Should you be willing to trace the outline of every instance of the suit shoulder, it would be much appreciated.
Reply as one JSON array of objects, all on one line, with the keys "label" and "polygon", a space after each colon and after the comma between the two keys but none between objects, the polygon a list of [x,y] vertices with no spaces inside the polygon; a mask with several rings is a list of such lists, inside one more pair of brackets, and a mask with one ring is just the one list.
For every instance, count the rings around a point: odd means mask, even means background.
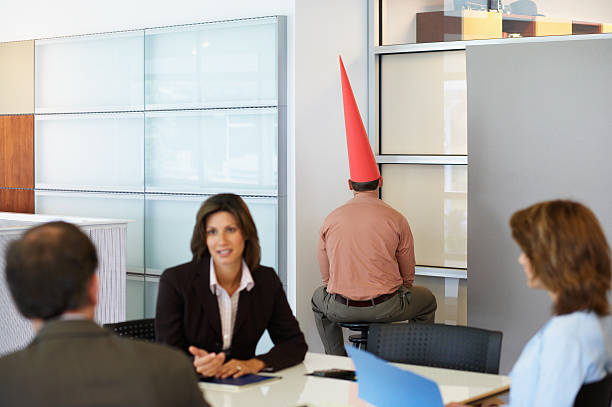
[{"label": "suit shoulder", "polygon": [[251,273],[256,284],[266,284],[266,285],[277,282],[280,283],[280,280],[277,274],[273,268],[261,265],[260,264],[255,271]]},{"label": "suit shoulder", "polygon": [[135,354],[143,361],[148,360],[154,360],[156,365],[164,369],[189,368],[188,371],[190,371],[190,364],[189,360],[185,354],[179,350],[170,346],[158,343],[152,343],[122,338],[117,338],[126,349]]},{"label": "suit shoulder", "polygon": [[167,280],[182,281],[188,278],[194,274],[197,269],[197,264],[194,260],[184,263],[168,268],[164,270],[161,276],[162,279]]},{"label": "suit shoulder", "polygon": [[[25,358],[27,358],[28,348],[14,352],[0,357],[0,372],[4,372],[10,370],[12,366],[16,366],[20,365]],[[5,377],[4,375],[0,373],[0,376]]]}]

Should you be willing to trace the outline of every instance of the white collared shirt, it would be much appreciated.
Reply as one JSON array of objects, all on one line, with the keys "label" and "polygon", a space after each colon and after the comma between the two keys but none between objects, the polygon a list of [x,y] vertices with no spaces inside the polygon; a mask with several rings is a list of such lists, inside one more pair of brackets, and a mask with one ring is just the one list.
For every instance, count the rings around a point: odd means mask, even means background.
[{"label": "white collared shirt", "polygon": [[221,323],[223,343],[223,350],[229,349],[231,345],[238,306],[238,302],[241,291],[245,289],[249,292],[254,286],[254,282],[249,269],[244,260],[242,261],[241,280],[238,288],[231,297],[223,287],[221,287],[217,280],[213,260],[211,257],[210,262],[210,290],[217,298],[218,305]]}]

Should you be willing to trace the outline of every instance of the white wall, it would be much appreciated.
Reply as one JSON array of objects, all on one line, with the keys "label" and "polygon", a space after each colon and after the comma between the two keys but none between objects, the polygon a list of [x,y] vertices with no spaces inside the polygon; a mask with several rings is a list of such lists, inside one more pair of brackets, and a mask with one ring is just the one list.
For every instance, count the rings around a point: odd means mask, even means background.
[{"label": "white wall", "polygon": [[574,0],[534,0],[538,9],[538,13],[550,17],[580,21],[603,23],[612,23],[612,3],[608,0],[582,0],[578,1]]},{"label": "white wall", "polygon": [[176,0],[172,1],[120,0],[91,1],[75,0],[58,0],[54,1],[36,0],[23,0],[21,1],[4,1],[0,15],[0,42],[33,39],[121,30],[135,29],[227,19],[273,15],[292,15],[292,0]]},{"label": "white wall", "polygon": [[367,101],[367,11],[365,1],[347,0],[320,1],[306,0],[296,0],[295,15],[295,147],[296,151],[295,164],[297,254],[296,292],[297,298],[297,314],[311,351],[322,352],[323,348],[317,333],[310,305],[311,294],[321,283],[317,257],[318,231],[326,215],[351,197],[346,183],[349,176],[338,55],[341,54],[365,124]]}]

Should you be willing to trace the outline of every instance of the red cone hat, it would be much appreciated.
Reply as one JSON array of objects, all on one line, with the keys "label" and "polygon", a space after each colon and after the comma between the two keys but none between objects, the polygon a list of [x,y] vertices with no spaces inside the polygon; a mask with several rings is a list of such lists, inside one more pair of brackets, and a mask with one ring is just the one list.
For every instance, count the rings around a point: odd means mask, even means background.
[{"label": "red cone hat", "polygon": [[344,67],[343,62],[340,56],[340,64],[341,76],[345,122],[348,154],[350,171],[350,179],[354,182],[367,182],[376,180],[380,178],[380,173],[370,146],[366,132]]}]

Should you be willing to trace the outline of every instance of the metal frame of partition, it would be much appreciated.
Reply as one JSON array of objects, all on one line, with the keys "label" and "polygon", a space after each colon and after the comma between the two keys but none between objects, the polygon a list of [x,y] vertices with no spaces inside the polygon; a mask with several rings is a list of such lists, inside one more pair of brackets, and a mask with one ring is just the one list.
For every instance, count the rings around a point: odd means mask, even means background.
[{"label": "metal frame of partition", "polygon": [[[380,99],[380,86],[381,82],[380,61],[382,55],[430,51],[457,50],[465,49],[466,40],[459,43],[441,43],[411,44],[387,46],[380,45],[380,39],[382,35],[382,22],[380,16],[380,11],[382,4],[382,0],[367,0],[367,15],[368,49],[367,62],[368,82],[367,103],[368,132],[370,143],[375,153],[376,162],[381,166],[385,164],[449,165],[468,165],[468,155],[398,155],[380,154],[379,149],[381,136],[380,110],[381,106]],[[443,267],[416,266],[416,275],[444,277],[451,294],[458,295],[458,279],[467,279],[467,270]]]}]

